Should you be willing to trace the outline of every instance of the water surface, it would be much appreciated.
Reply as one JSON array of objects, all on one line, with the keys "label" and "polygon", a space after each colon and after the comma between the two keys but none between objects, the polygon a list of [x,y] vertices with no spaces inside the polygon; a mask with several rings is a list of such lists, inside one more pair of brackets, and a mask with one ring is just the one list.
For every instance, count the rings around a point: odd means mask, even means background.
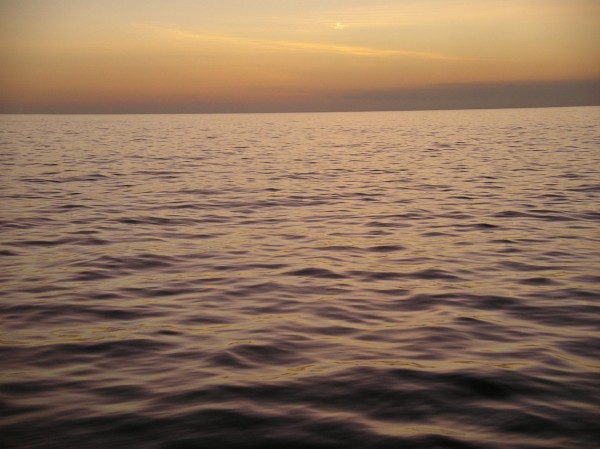
[{"label": "water surface", "polygon": [[0,447],[37,448],[514,448],[596,448],[600,437],[599,422],[600,174],[600,108],[258,115],[1,116],[0,121],[1,205],[0,298]]}]

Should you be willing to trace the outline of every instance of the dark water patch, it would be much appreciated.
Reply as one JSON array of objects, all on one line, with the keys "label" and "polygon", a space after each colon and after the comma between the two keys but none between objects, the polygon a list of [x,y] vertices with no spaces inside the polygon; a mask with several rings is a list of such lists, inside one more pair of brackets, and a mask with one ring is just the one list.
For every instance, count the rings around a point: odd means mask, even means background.
[{"label": "dark water patch", "polygon": [[465,195],[458,195],[452,198],[454,198],[461,200],[472,200],[476,198],[477,197]]},{"label": "dark water patch", "polygon": [[11,242],[12,245],[20,247],[50,247],[68,244],[73,242],[76,240],[72,238],[61,238],[63,239],[49,240],[31,240],[17,241]]},{"label": "dark water patch", "polygon": [[376,221],[372,221],[367,223],[366,224],[367,227],[386,228],[403,228],[411,226],[408,224],[395,222],[395,223]]},{"label": "dark water patch", "polygon": [[456,325],[462,328],[463,332],[466,332],[470,337],[479,341],[489,341],[511,343],[517,343],[528,336],[527,334],[522,332],[517,331],[507,334],[502,326],[495,323],[485,321],[480,319],[467,316],[456,317],[454,321]]},{"label": "dark water patch", "polygon": [[244,296],[248,296],[253,295],[285,291],[285,286],[278,282],[266,282],[252,283],[248,285],[241,286],[233,290],[234,294],[238,294]]},{"label": "dark water patch", "polygon": [[[472,396],[478,399],[485,400],[505,400],[519,393],[522,393],[526,390],[518,384],[509,384],[506,380],[496,377],[484,377],[480,375],[464,374],[446,375],[445,377],[448,383],[457,387],[459,396]],[[530,395],[532,391],[527,391]]]},{"label": "dark water patch", "polygon": [[91,182],[100,181],[110,177],[100,173],[93,173],[89,174],[80,176],[72,176],[63,178],[61,182],[68,182],[66,183],[75,182]]},{"label": "dark water patch", "polygon": [[573,188],[569,188],[568,190],[576,192],[589,192],[593,193],[596,192],[600,192],[600,184],[582,184],[578,186]]},{"label": "dark water patch", "polygon": [[124,224],[146,225],[161,226],[174,226],[193,225],[197,223],[202,221],[206,222],[207,219],[199,220],[198,221],[190,218],[176,218],[154,217],[138,217],[134,218],[119,218],[114,221]]},{"label": "dark water patch", "polygon": [[67,343],[38,348],[42,354],[39,359],[49,358],[53,357],[60,358],[65,354],[70,354],[74,356],[81,355],[88,357],[92,357],[96,355],[101,355],[108,358],[124,358],[141,356],[145,353],[164,350],[172,346],[164,342],[161,342],[144,339],[130,339],[126,340],[114,341],[95,343]]},{"label": "dark water patch", "polygon": [[322,327],[315,327],[311,328],[311,332],[321,335],[330,336],[348,336],[353,335],[358,333],[358,330],[354,328],[346,326],[326,326]]},{"label": "dark water patch", "polygon": [[[271,365],[278,365],[292,363],[303,363],[306,361],[301,352],[296,349],[296,345],[291,345],[288,343],[280,342],[277,344],[246,344],[236,345],[229,348],[224,352],[228,361],[232,363],[232,366],[239,367],[252,367],[254,366],[263,367]],[[218,364],[225,360],[222,353],[216,355]]]},{"label": "dark water patch", "polygon": [[376,217],[382,219],[395,219],[402,220],[421,219],[431,217],[431,211],[423,209],[418,209],[403,213],[387,214],[382,214]]},{"label": "dark water patch", "polygon": [[129,287],[127,288],[123,288],[122,291],[139,297],[156,298],[176,296],[187,295],[195,293],[197,290],[194,288],[176,287],[178,288],[154,287],[139,288],[133,287]]},{"label": "dark water patch", "polygon": [[186,194],[202,196],[208,196],[222,194],[226,192],[226,191],[219,190],[213,189],[196,189],[184,188],[177,191],[176,194]]},{"label": "dark water patch", "polygon": [[[579,356],[585,359],[595,360],[595,354],[597,354],[600,349],[600,337],[594,335],[590,335],[584,338],[571,339],[560,342],[557,346],[567,354]],[[589,379],[593,384],[594,380]]]},{"label": "dark water patch", "polygon": [[75,266],[83,266],[87,268],[96,268],[102,270],[107,270],[103,273],[109,273],[116,270],[122,272],[125,270],[149,270],[169,267],[177,264],[181,259],[177,256],[172,256],[147,253],[144,253],[132,256],[126,256],[118,257],[106,255],[99,256],[89,260],[75,262]]},{"label": "dark water patch", "polygon": [[111,386],[94,388],[90,390],[90,393],[100,397],[104,397],[115,402],[129,401],[141,399],[145,399],[149,393],[146,389],[140,387],[134,384],[128,385],[115,385]]},{"label": "dark water patch", "polygon": [[348,293],[348,290],[345,288],[341,288],[337,286],[327,285],[315,285],[317,283],[306,286],[298,286],[294,287],[291,291],[295,294],[300,295],[300,297],[318,296],[321,295],[325,297],[330,297],[342,295]]},{"label": "dark water patch", "polygon": [[451,307],[458,307],[461,309],[501,311],[514,309],[523,303],[521,299],[507,296],[493,295],[480,295],[460,292],[458,293],[448,293],[430,294],[418,293],[396,303],[397,306],[407,310],[427,310],[442,306]]},{"label": "dark water patch", "polygon": [[126,297],[118,293],[109,291],[88,291],[83,295],[86,297],[92,299],[101,301],[106,300],[126,299]]},{"label": "dark water patch", "polygon": [[364,324],[368,322],[368,317],[364,317],[358,314],[354,315],[350,314],[350,309],[344,305],[328,304],[319,307],[314,313],[314,314],[321,318],[324,318],[330,320],[338,320],[341,322],[346,322],[352,324]]},{"label": "dark water patch", "polygon": [[377,272],[351,271],[350,274],[361,277],[366,280],[375,281],[381,280],[410,279],[437,280],[460,280],[460,277],[440,269],[425,269],[413,272]]},{"label": "dark water patch", "polygon": [[182,333],[176,330],[170,329],[163,329],[156,332],[156,335],[161,336],[178,336],[182,335]]},{"label": "dark water patch", "polygon": [[[570,310],[568,306],[564,306],[558,305],[554,306],[536,307],[523,303],[507,312],[512,316],[520,319],[526,322],[533,322],[553,327],[566,328],[572,327],[577,328],[598,330],[599,326],[596,316],[600,310],[600,306],[578,306],[576,311]],[[570,318],[568,320],[564,319],[566,315]]]},{"label": "dark water patch", "polygon": [[330,246],[326,246],[316,247],[315,250],[325,251],[342,252],[359,252],[360,248],[348,245],[332,245]]},{"label": "dark water patch", "polygon": [[586,212],[579,214],[580,218],[584,220],[590,220],[595,221],[600,220],[600,212]]},{"label": "dark water patch", "polygon": [[124,274],[117,271],[111,270],[84,270],[71,277],[69,280],[79,282],[94,281],[112,278],[121,274]]},{"label": "dark water patch", "polygon": [[211,268],[213,268],[213,270],[221,272],[233,271],[237,271],[238,270],[238,266],[234,265],[215,265]]},{"label": "dark water patch", "polygon": [[231,323],[233,321],[229,318],[221,316],[209,315],[205,313],[199,316],[190,316],[182,320],[182,325],[219,325]]},{"label": "dark water patch", "polygon": [[224,276],[213,276],[199,275],[193,279],[186,282],[192,285],[202,285],[202,286],[210,284],[228,284],[232,281],[228,277]]},{"label": "dark water patch", "polygon": [[561,283],[553,279],[545,277],[532,277],[530,278],[522,279],[516,282],[520,283],[518,284],[527,285],[537,286],[552,285],[558,285]]},{"label": "dark water patch", "polygon": [[219,224],[226,223],[230,222],[230,218],[216,215],[205,215],[201,218],[195,219],[195,223],[202,224],[208,224],[215,223]]},{"label": "dark water patch", "polygon": [[69,232],[69,234],[74,235],[92,235],[100,233],[101,232],[97,230],[83,229],[81,230],[73,231]]},{"label": "dark water patch", "polygon": [[547,298],[557,300],[566,299],[564,298],[583,300],[593,300],[597,299],[600,293],[598,290],[591,289],[577,288],[556,288],[558,289],[549,290],[544,292],[544,296]]},{"label": "dark water patch", "polygon": [[98,238],[88,237],[90,238],[79,238],[72,241],[73,244],[77,245],[90,246],[107,245],[111,243],[110,241]]},{"label": "dark water patch", "polygon": [[426,237],[444,237],[456,235],[454,234],[445,232],[435,231],[427,231],[429,232],[422,233],[421,236]]},{"label": "dark water patch", "polygon": [[387,272],[389,271],[382,272],[360,271],[351,271],[349,274],[363,278],[365,280],[373,281],[384,280],[390,280],[405,278],[405,274],[397,272]]},{"label": "dark water patch", "polygon": [[45,184],[50,183],[59,184],[65,181],[61,180],[54,179],[38,178],[32,178],[26,177],[28,178],[22,178],[23,183],[24,182],[31,183],[36,183]]},{"label": "dark water patch", "polygon": [[399,245],[379,245],[371,247],[367,248],[366,247],[367,251],[378,253],[383,253],[400,251],[405,249],[403,246]]},{"label": "dark water patch", "polygon": [[376,230],[370,231],[365,235],[372,236],[390,236],[394,234],[393,231],[387,230],[378,230],[380,229]]},{"label": "dark water patch", "polygon": [[600,283],[600,275],[582,275],[580,276],[574,276],[573,280],[592,284],[596,284]]},{"label": "dark water patch", "polygon": [[458,276],[454,275],[447,271],[440,269],[425,269],[408,274],[407,277],[419,279],[434,280],[459,280],[462,279]]},{"label": "dark water patch", "polygon": [[[139,306],[125,309],[116,307],[104,306],[106,307],[92,306],[81,304],[74,304],[59,306],[48,304],[36,305],[25,305],[18,307],[4,308],[0,309],[2,313],[7,319],[18,320],[25,319],[34,321],[38,323],[53,324],[64,324],[68,321],[70,324],[92,322],[96,323],[110,321],[126,321],[143,320],[154,316],[158,316],[160,312],[154,312]],[[68,315],[68,319],[64,318]]]},{"label": "dark water patch", "polygon": [[406,289],[398,288],[394,288],[390,289],[370,289],[369,291],[379,294],[393,296],[397,297],[400,296],[404,296],[409,295],[411,291]]},{"label": "dark water patch", "polygon": [[543,194],[537,195],[538,198],[542,198],[559,199],[564,199],[569,198],[565,195],[560,193],[547,193]]},{"label": "dark water patch", "polygon": [[573,255],[572,254],[562,251],[548,251],[543,253],[543,255],[548,257],[555,258],[569,258]]},{"label": "dark water patch", "polygon": [[[151,178],[155,176],[176,175],[184,174],[187,172],[183,171],[161,170],[137,170],[139,171],[135,171],[131,174],[138,175],[147,175]],[[165,159],[161,159],[159,160],[163,160]]]},{"label": "dark water patch", "polygon": [[211,234],[195,233],[168,232],[163,232],[159,235],[164,238],[173,239],[196,240],[202,240],[218,238],[224,234],[218,233]]},{"label": "dark water patch", "polygon": [[36,294],[41,296],[45,293],[55,292],[59,292],[69,290],[68,287],[56,284],[47,284],[44,279],[34,278],[28,280],[29,285],[21,290],[22,292]]},{"label": "dark water patch", "polygon": [[212,364],[216,366],[222,366],[228,369],[252,369],[255,365],[241,356],[235,355],[237,354],[227,351],[213,354],[208,358],[207,362]]},{"label": "dark water patch", "polygon": [[[40,346],[12,347],[2,347],[2,352],[6,357],[10,357],[11,364],[6,367],[23,366],[30,370],[38,368],[66,368],[88,363],[101,359],[101,364],[107,369],[118,369],[120,363],[144,362],[148,354],[167,350],[173,346],[165,342],[159,342],[142,339],[130,339],[128,340],[101,342],[87,342],[48,344]],[[62,381],[29,381],[3,382],[0,386],[0,391],[17,396],[26,392],[30,394],[57,391],[61,391],[61,384],[71,390],[78,385],[73,382],[83,384],[83,382],[72,380]]]},{"label": "dark water patch", "polygon": [[16,381],[10,382],[10,381],[0,385],[0,393],[9,397],[17,397],[22,395],[41,394],[51,391],[58,386],[49,381]]},{"label": "dark water patch", "polygon": [[[94,315],[97,318],[103,320],[138,320],[147,318],[150,316],[156,316],[160,314],[158,312],[154,313],[155,312],[145,311],[139,307],[127,309],[107,308],[102,309],[98,308],[92,308],[85,310],[86,314]],[[79,314],[82,312],[78,311],[76,312]]]},{"label": "dark water patch", "polygon": [[567,214],[561,213],[539,213],[534,215],[536,219],[537,218],[547,221],[564,221],[571,222],[579,220],[575,217]]},{"label": "dark water patch", "polygon": [[503,261],[496,264],[499,266],[509,270],[513,270],[516,272],[522,271],[527,272],[557,270],[564,268],[560,266],[546,265],[540,265],[528,263],[513,261]]},{"label": "dark water patch", "polygon": [[183,203],[179,204],[167,204],[149,208],[149,210],[202,210],[205,208],[201,205],[192,203]]},{"label": "dark water patch", "polygon": [[91,207],[89,206],[88,206],[80,204],[68,204],[60,206],[59,205],[59,209],[71,210],[78,209],[88,209]]},{"label": "dark water patch", "polygon": [[10,257],[11,256],[16,256],[20,254],[14,251],[8,250],[0,250],[0,256]]},{"label": "dark water patch", "polygon": [[273,270],[280,269],[288,267],[288,264],[276,263],[251,263],[253,264],[248,264],[243,267],[243,268],[254,269],[260,269]]},{"label": "dark water patch", "polygon": [[[427,360],[431,361],[443,358],[442,352],[449,351],[455,351],[459,349],[469,342],[471,336],[466,332],[445,326],[424,326],[421,333],[404,346],[405,350],[412,351],[414,354],[412,358],[419,360]],[[431,350],[425,349],[430,345],[436,345],[436,350]]]},{"label": "dark water patch", "polygon": [[508,210],[499,212],[493,214],[493,217],[498,218],[525,218],[534,217],[534,215],[529,213],[519,211],[511,210]]},{"label": "dark water patch", "polygon": [[309,277],[319,278],[340,279],[345,277],[345,276],[334,272],[330,270],[321,268],[313,267],[305,268],[284,273],[284,274],[292,276],[296,276]]},{"label": "dark water patch", "polygon": [[477,223],[461,225],[453,225],[456,227],[464,229],[472,229],[489,230],[498,229],[502,227],[500,226],[495,224],[487,223],[483,222],[485,223]]},{"label": "dark water patch", "polygon": [[9,228],[24,229],[36,227],[41,226],[51,226],[56,220],[46,217],[36,217],[34,218],[22,218],[11,220],[0,220],[0,226],[4,228]]},{"label": "dark water patch", "polygon": [[440,213],[439,218],[446,218],[454,220],[465,220],[469,219],[469,220],[474,218],[474,216],[470,214],[467,214],[459,212],[451,212],[449,213],[441,214]]}]

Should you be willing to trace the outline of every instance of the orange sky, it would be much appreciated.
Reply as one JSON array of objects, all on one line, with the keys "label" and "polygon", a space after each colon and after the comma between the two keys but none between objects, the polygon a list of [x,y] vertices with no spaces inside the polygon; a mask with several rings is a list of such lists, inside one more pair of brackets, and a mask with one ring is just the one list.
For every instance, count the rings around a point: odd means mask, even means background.
[{"label": "orange sky", "polygon": [[498,92],[498,86],[515,86],[515,92],[536,92],[531,98],[551,97],[562,88],[562,102],[598,104],[600,72],[600,2],[591,0],[169,0],[0,0],[0,112],[189,112],[392,109],[449,107],[432,99],[439,93],[452,108],[452,96],[486,96],[485,86]]}]

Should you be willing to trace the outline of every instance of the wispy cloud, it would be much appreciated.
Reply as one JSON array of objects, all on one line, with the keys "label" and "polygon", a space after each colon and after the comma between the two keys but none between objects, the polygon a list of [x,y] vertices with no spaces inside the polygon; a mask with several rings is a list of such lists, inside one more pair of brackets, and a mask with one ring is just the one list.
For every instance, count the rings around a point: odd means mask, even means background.
[{"label": "wispy cloud", "polygon": [[392,49],[381,49],[368,47],[354,46],[336,45],[320,43],[297,42],[281,41],[270,41],[270,44],[281,48],[294,49],[302,51],[335,54],[343,54],[356,56],[375,57],[385,57],[389,58],[398,57],[424,59],[447,60],[461,60],[465,58],[454,57],[449,55],[439,53],[415,51]]},{"label": "wispy cloud", "polygon": [[[378,58],[406,58],[453,61],[466,60],[473,60],[468,58],[433,52],[416,51],[400,49],[387,49],[359,46],[282,40],[262,39],[223,34],[195,33],[175,28],[146,24],[137,24],[137,26],[165,35],[181,39],[200,41],[211,41],[237,45],[315,53],[319,53]],[[340,29],[347,26],[336,22],[335,28]]]}]

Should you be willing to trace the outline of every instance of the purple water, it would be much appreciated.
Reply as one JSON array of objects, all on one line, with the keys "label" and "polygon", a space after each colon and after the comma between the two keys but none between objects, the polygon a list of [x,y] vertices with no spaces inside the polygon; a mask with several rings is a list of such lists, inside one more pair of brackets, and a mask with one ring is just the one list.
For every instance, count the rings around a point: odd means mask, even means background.
[{"label": "purple water", "polygon": [[600,108],[307,114],[0,116],[1,205],[0,278],[0,448],[495,448],[596,448],[600,438],[599,327],[600,296]]}]

